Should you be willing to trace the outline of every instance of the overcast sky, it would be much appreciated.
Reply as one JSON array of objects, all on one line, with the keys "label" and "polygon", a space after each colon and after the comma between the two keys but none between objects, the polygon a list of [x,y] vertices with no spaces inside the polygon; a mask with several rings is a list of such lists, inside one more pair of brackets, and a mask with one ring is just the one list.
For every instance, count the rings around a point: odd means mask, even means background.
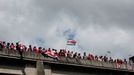
[{"label": "overcast sky", "polygon": [[[107,51],[111,51],[111,54],[108,54],[108,56],[112,56],[114,58],[128,58],[128,56],[133,55],[134,55],[134,29],[133,31],[134,25],[134,0],[0,0],[0,40],[2,40],[12,42],[21,41],[19,42],[23,43],[27,45],[30,44],[38,46],[42,46],[46,48],[50,48],[49,47],[58,49],[62,48],[66,48],[71,50],[73,51],[82,52],[80,53],[86,52],[91,53],[95,55],[103,55],[107,54]],[[66,46],[66,41],[71,38],[77,41],[77,42],[76,46]]]}]

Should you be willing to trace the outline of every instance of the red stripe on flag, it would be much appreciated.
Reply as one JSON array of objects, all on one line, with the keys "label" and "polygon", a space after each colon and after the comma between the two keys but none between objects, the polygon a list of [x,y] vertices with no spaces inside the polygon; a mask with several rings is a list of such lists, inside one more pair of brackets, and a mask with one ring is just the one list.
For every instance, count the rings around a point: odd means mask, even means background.
[{"label": "red stripe on flag", "polygon": [[76,44],[76,41],[74,40],[69,40],[68,39],[67,44]]}]

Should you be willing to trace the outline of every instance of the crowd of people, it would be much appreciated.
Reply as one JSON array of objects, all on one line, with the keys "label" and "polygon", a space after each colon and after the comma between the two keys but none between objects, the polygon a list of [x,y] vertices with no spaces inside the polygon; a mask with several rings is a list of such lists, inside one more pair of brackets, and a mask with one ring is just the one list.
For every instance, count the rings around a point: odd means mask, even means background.
[{"label": "crowd of people", "polygon": [[[58,60],[60,60],[60,57],[64,57],[73,58],[86,60],[95,61],[107,62],[111,63],[126,64],[128,63],[128,61],[126,59],[112,59],[112,57],[102,56],[96,56],[98,55],[94,56],[94,55],[90,53],[87,55],[87,54],[85,51],[82,56],[81,53],[79,53],[71,51],[65,49],[61,49],[60,51],[55,50],[57,49],[53,49],[49,48],[47,49],[40,47],[38,47],[30,45],[27,47],[27,46],[22,44],[18,42],[16,44],[12,43],[7,43],[4,41],[0,41],[0,50],[5,49],[3,48],[9,49],[9,52],[19,51],[18,52],[21,56],[22,58],[22,54],[28,52],[33,52],[42,54],[44,56],[55,58]],[[132,64],[132,61],[129,61],[130,64],[131,62]]]}]

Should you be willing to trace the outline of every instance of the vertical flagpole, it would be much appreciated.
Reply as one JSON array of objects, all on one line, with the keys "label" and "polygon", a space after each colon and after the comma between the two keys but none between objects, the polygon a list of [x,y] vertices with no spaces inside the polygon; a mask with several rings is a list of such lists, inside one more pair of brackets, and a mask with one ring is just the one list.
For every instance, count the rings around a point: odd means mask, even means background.
[{"label": "vertical flagpole", "polygon": [[65,50],[67,50],[67,45],[66,43]]},{"label": "vertical flagpole", "polygon": [[67,42],[66,40],[65,47],[65,51],[67,48]]}]

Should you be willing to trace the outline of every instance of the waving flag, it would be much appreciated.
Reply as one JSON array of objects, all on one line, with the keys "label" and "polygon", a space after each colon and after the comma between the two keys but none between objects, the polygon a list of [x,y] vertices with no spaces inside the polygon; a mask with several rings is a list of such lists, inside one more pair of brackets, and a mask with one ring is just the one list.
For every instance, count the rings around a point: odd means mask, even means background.
[{"label": "waving flag", "polygon": [[75,45],[76,43],[76,41],[74,40],[68,40],[67,43],[67,45]]}]

